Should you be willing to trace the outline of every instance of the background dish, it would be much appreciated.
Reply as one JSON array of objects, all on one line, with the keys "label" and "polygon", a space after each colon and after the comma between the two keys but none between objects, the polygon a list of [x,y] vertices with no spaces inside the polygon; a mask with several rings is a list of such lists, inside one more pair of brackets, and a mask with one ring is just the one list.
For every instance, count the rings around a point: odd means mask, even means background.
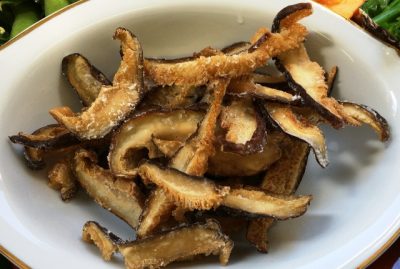
[{"label": "background dish", "polygon": [[[0,106],[1,113],[0,134],[3,138],[0,143],[0,243],[27,264],[35,268],[73,268],[121,268],[119,261],[103,263],[95,248],[80,241],[80,232],[85,220],[96,220],[125,238],[132,237],[130,229],[123,223],[90,201],[83,193],[75,200],[66,204],[59,199],[58,193],[46,187],[43,175],[26,169],[20,156],[7,141],[6,137],[21,130],[31,131],[36,127],[53,121],[47,113],[49,108],[62,104],[78,106],[77,99],[61,76],[60,63],[63,56],[73,52],[81,52],[110,77],[118,64],[118,42],[110,39],[116,27],[123,26],[133,31],[141,39],[146,56],[185,56],[206,46],[222,47],[238,40],[247,40],[257,27],[264,25],[270,26],[273,16],[283,7],[297,1],[251,1],[244,3],[201,1],[149,1],[138,3],[120,0],[111,6],[106,0],[87,2],[54,18],[28,35],[0,51],[1,66],[2,84]],[[295,267],[356,267],[383,245],[400,227],[400,183],[397,179],[400,160],[395,159],[400,146],[397,139],[399,117],[397,107],[399,96],[397,77],[400,67],[396,53],[350,25],[338,16],[314,4],[315,14],[304,22],[312,32],[306,44],[313,59],[317,59],[326,69],[336,64],[340,69],[339,79],[334,91],[336,96],[368,105],[378,110],[390,122],[393,138],[386,148],[376,141],[374,134],[367,128],[356,129],[348,128],[340,132],[326,129],[331,165],[323,171],[311,157],[308,169],[298,193],[313,194],[314,198],[309,211],[301,218],[281,223],[271,232],[271,252],[267,255],[259,254],[245,244],[237,244],[229,268],[258,267],[267,264],[270,268]],[[218,266],[212,258],[190,267]],[[354,44],[364,44],[360,48]]]}]

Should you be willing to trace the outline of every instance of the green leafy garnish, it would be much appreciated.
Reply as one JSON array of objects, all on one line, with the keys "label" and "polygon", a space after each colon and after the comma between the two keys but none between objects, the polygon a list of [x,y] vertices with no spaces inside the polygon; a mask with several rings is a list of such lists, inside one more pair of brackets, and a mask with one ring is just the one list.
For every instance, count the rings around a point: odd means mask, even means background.
[{"label": "green leafy garnish", "polygon": [[367,0],[362,7],[362,8],[373,20],[377,24],[388,31],[393,37],[400,41],[400,0]]}]

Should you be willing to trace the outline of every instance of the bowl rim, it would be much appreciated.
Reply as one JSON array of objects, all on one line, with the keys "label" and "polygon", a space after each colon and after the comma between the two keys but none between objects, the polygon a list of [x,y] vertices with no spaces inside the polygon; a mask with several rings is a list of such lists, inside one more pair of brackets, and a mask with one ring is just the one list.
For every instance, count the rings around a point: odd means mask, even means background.
[{"label": "bowl rim", "polygon": [[[77,7],[84,3],[91,1],[89,0],[79,0],[63,8],[44,18],[40,20],[21,32],[14,38],[8,41],[0,47],[0,52],[3,51],[11,45],[19,41],[24,37],[31,33],[38,28],[47,22],[57,17],[67,11]],[[378,249],[363,261],[355,268],[360,269],[365,268],[374,262],[378,258],[388,249],[392,246],[399,237],[400,239],[400,226]],[[16,266],[21,269],[29,269],[32,268],[25,263],[25,262],[9,251],[6,247],[0,244],[0,254],[4,256],[12,263]],[[321,4],[317,2],[310,0],[302,0],[304,1],[308,1],[322,9],[326,12],[345,20],[349,23],[359,31],[366,33],[365,31],[356,24],[350,20],[347,20],[342,17]]]}]

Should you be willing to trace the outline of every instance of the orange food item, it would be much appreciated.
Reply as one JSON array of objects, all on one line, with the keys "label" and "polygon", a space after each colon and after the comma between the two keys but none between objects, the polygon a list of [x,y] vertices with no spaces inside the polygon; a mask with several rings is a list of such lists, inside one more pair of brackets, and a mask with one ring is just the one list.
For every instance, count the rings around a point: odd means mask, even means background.
[{"label": "orange food item", "polygon": [[323,5],[324,5],[336,13],[347,19],[350,19],[353,15],[360,7],[365,1],[366,0],[314,0],[317,2]]}]

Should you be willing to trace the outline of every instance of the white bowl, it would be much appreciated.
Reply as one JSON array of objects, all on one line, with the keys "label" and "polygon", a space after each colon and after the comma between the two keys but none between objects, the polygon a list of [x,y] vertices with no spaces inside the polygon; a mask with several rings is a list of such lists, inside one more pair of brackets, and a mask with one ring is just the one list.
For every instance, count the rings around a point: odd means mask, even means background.
[{"label": "white bowl", "polygon": [[[212,0],[199,1],[157,0],[136,1],[120,0],[116,1],[95,0],[85,2],[56,16],[0,50],[1,95],[0,104],[1,117],[0,130],[0,245],[32,268],[124,268],[121,261],[103,262],[97,250],[80,239],[82,225],[88,220],[96,220],[126,239],[133,236],[128,226],[92,202],[83,194],[69,203],[61,202],[58,193],[47,187],[44,173],[27,170],[22,159],[20,147],[10,145],[7,136],[22,131],[29,131],[53,121],[46,111],[61,104],[77,107],[77,100],[60,73],[60,63],[63,56],[73,52],[81,52],[110,77],[119,63],[119,43],[111,38],[116,27],[123,26],[134,32],[143,44],[145,55],[175,57],[189,54],[206,46],[222,47],[238,40],[247,40],[259,26],[270,26],[273,16],[282,8],[297,1],[283,0],[216,1]],[[326,69],[338,64],[340,72],[335,89],[335,96],[374,107],[388,120],[392,129],[392,140],[386,145],[377,142],[374,133],[368,128],[348,128],[338,131],[326,128],[331,164],[327,169],[320,169],[312,157],[298,193],[315,195],[310,208],[304,217],[280,223],[271,232],[271,249],[268,255],[258,253],[244,242],[237,244],[228,268],[353,268],[368,263],[399,235],[400,218],[399,141],[400,120],[397,106],[400,99],[400,62],[396,52],[378,42],[343,19],[314,3],[315,13],[303,22],[312,30],[306,44],[313,59],[318,60]],[[202,262],[179,265],[194,268],[213,268],[219,266],[215,257]]]}]

